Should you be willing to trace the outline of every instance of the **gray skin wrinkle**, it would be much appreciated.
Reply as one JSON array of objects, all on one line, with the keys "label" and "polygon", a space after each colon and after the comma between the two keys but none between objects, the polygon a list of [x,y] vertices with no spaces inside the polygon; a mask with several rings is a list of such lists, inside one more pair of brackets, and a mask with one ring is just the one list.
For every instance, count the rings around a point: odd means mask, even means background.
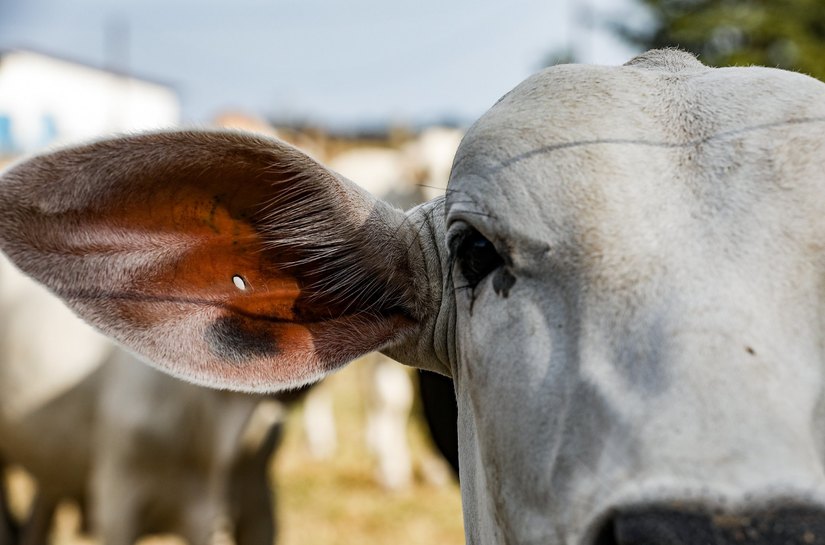
[{"label": "gray skin wrinkle", "polygon": [[417,335],[399,344],[381,350],[387,355],[403,363],[449,376],[451,375],[455,358],[455,338],[450,334],[455,328],[455,299],[446,264],[450,261],[444,235],[444,199],[437,199],[413,208],[407,214],[408,229],[399,232],[408,247],[409,259],[412,265],[410,272],[416,293],[423,294],[419,299],[425,307],[418,310],[417,315],[425,317],[417,328]]}]

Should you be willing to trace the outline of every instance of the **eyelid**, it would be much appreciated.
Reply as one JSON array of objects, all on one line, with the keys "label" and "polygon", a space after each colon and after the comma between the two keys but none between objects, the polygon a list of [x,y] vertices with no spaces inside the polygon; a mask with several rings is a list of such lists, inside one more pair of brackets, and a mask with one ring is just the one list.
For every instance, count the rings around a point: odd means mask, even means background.
[{"label": "eyelid", "polygon": [[475,231],[473,227],[463,221],[459,220],[456,221],[449,227],[447,235],[447,241],[448,253],[451,261],[453,260],[458,249],[465,240],[469,236]]},{"label": "eyelid", "polygon": [[477,233],[492,243],[496,250],[508,264],[511,262],[507,253],[507,248],[502,239],[493,232],[490,226],[482,222],[470,222],[464,219],[457,218],[448,224],[446,238],[448,254],[451,260],[462,243],[467,237]]},{"label": "eyelid", "polygon": [[472,235],[474,229],[462,221],[457,221],[449,228],[447,235],[447,246],[448,250],[447,259],[447,270],[450,270],[450,277],[456,266],[458,251],[461,246],[468,237]]}]

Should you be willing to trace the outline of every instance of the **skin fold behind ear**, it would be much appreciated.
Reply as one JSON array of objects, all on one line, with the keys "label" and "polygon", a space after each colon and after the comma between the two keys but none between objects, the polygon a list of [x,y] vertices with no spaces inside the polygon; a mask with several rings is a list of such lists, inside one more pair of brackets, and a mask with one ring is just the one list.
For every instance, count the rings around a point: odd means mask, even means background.
[{"label": "skin fold behind ear", "polygon": [[[309,383],[361,354],[390,345],[411,346],[423,323],[432,322],[429,289],[421,289],[426,264],[416,258],[417,227],[404,215],[281,141],[225,131],[176,131],[117,138],[45,154],[13,167],[0,179],[0,248],[22,269],[63,298],[80,316],[169,372],[200,384],[252,391],[269,391]],[[404,349],[402,355],[430,361],[427,351]]]},{"label": "skin fold behind ear", "polygon": [[423,295],[416,301],[422,306],[416,313],[421,319],[416,334],[406,337],[382,350],[387,355],[398,361],[412,366],[450,376],[452,372],[452,364],[455,360],[455,345],[450,334],[455,325],[455,311],[454,296],[447,269],[448,258],[445,232],[444,199],[440,198],[421,205],[409,211],[407,215],[408,223],[414,227],[416,235],[409,248],[410,262],[415,264],[410,269],[416,292]]}]

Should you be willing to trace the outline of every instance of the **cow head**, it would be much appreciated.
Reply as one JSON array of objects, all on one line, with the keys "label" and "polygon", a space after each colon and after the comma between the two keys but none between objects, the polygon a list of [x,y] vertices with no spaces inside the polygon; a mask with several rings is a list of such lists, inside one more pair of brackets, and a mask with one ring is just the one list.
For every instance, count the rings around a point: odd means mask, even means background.
[{"label": "cow head", "polygon": [[647,53],[622,67],[558,66],[531,77],[502,99],[469,130],[455,159],[446,197],[403,214],[282,142],[227,132],[169,132],[121,138],[46,154],[11,168],[0,183],[0,244],[21,268],[51,288],[88,321],[173,374],[207,385],[255,391],[294,387],[317,379],[359,355],[378,348],[407,363],[454,377],[458,399],[463,501],[469,542],[571,544],[825,543],[825,425],[823,331],[825,208],[825,86],[801,75],[766,69],[708,69],[683,52]]}]

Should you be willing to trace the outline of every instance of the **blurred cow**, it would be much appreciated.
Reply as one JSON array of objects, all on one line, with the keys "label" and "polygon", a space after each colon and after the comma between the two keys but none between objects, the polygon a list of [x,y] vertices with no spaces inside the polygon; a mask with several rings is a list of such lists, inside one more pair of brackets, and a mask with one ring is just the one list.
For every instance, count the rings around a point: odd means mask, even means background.
[{"label": "blurred cow", "polygon": [[452,128],[435,126],[424,129],[414,140],[403,145],[402,151],[408,163],[412,164],[417,173],[416,181],[423,194],[424,201],[439,197],[444,194],[449,177],[454,157],[464,133],[460,130]]},{"label": "blurred cow", "polygon": [[[374,194],[403,209],[408,209],[444,191],[437,188],[445,186],[452,160],[463,133],[455,129],[434,127],[425,130],[416,138],[396,149],[379,147],[354,148],[339,154],[329,160],[330,167]],[[413,405],[414,391],[409,371],[386,356],[376,353],[366,361],[368,381],[365,391],[368,411],[366,434],[368,446],[378,459],[377,479],[384,488],[397,491],[410,485],[412,478],[412,459],[406,433],[409,415]],[[327,390],[322,387],[308,393],[304,416],[311,451],[318,457],[330,456],[335,446],[334,428],[331,400]],[[448,416],[446,422],[434,422],[430,411],[425,406],[425,414],[436,444],[454,469],[457,469],[457,446],[455,452],[448,445],[455,444],[456,420]],[[443,403],[455,405],[454,397],[447,392],[452,386],[449,380],[434,376],[423,379],[429,385],[438,382],[442,388],[429,387],[425,404]],[[434,480],[443,480],[443,473],[428,462],[428,476]]]},{"label": "blurred cow", "polygon": [[[17,528],[10,511],[9,503],[5,488],[0,481],[0,545],[12,545],[16,543],[18,538],[17,533]],[[0,458],[0,479],[2,479],[2,468],[4,464]]]},{"label": "blurred cow", "polygon": [[22,276],[0,256],[0,306],[5,314],[0,326],[0,460],[21,465],[35,477],[39,488],[25,526],[15,529],[4,501],[0,514],[0,544],[12,543],[18,530],[21,544],[34,545],[46,542],[56,506],[61,499],[77,500],[87,525],[108,545],[130,545],[147,533],[176,533],[193,545],[221,542],[247,545],[273,543],[274,535],[273,507],[267,477],[268,460],[279,439],[281,415],[277,401],[256,396],[205,389],[175,379],[134,361],[134,356],[112,345],[75,317],[58,300]]}]

